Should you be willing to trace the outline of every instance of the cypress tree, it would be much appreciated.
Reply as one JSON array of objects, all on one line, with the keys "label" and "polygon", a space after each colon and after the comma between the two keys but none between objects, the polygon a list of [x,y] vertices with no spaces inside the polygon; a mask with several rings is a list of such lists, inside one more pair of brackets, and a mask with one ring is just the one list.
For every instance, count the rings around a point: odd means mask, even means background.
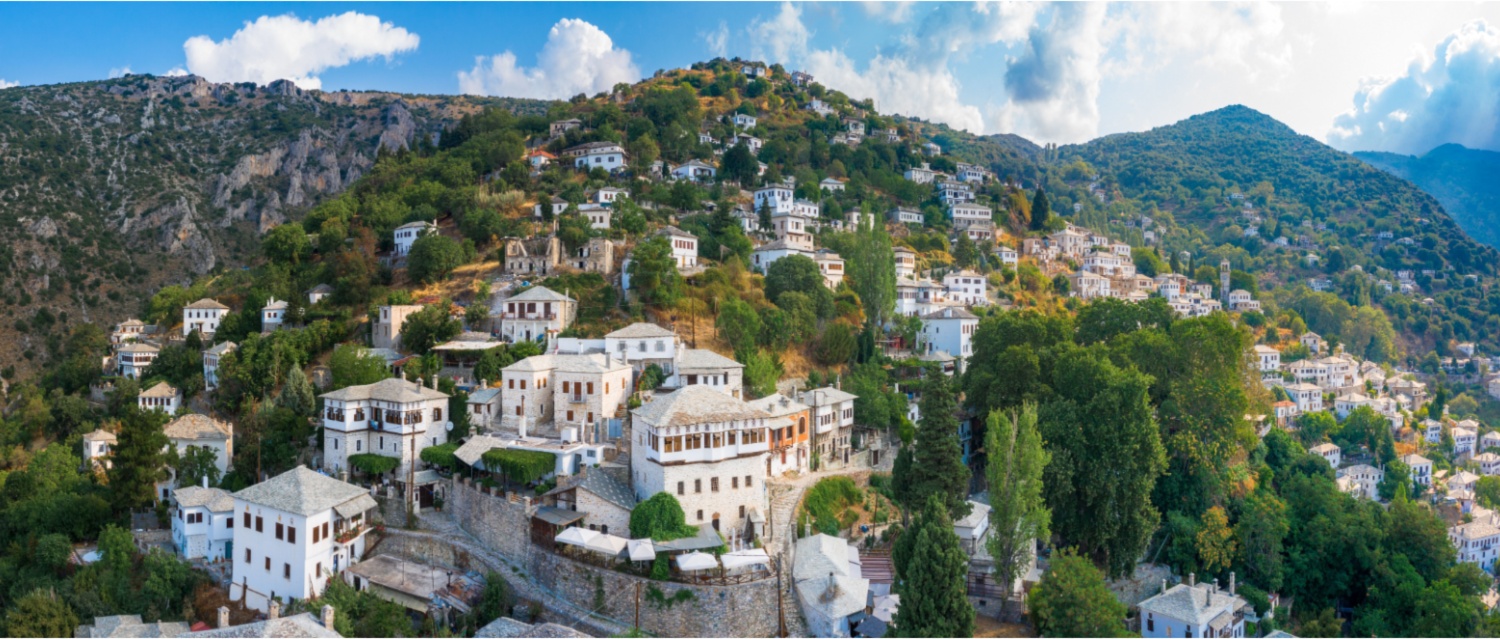
[{"label": "cypress tree", "polygon": [[167,478],[165,449],[170,442],[162,430],[169,417],[164,413],[154,410],[144,410],[134,405],[125,407],[117,444],[114,449],[108,475],[116,509],[124,510],[143,508],[154,503],[156,483]]},{"label": "cypress tree", "polygon": [[935,494],[928,498],[920,527],[907,534],[915,536],[911,555],[907,561],[902,591],[902,602],[893,621],[895,637],[973,637],[974,610],[967,597],[966,587],[969,559],[961,547],[942,497]]},{"label": "cypress tree", "polygon": [[1044,190],[1039,186],[1034,195],[1031,210],[1031,220],[1030,229],[1039,231],[1045,229],[1050,216],[1050,206]]},{"label": "cypress tree", "polygon": [[896,495],[902,497],[903,507],[910,513],[922,507],[930,496],[939,495],[952,518],[960,518],[968,514],[970,509],[967,498],[971,474],[962,457],[962,447],[958,439],[959,422],[957,418],[957,405],[952,380],[945,375],[936,374],[929,376],[921,402],[921,417],[914,443],[909,472],[894,475]]}]

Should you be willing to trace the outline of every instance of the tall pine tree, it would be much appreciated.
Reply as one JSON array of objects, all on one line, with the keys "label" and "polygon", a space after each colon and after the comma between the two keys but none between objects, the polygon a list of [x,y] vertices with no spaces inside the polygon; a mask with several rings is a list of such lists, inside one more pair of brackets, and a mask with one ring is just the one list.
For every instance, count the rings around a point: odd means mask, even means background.
[{"label": "tall pine tree", "polygon": [[289,369],[283,386],[277,399],[277,405],[290,409],[300,417],[307,417],[312,416],[316,409],[316,394],[311,384],[299,365],[293,364]]},{"label": "tall pine tree", "polygon": [[1030,229],[1040,231],[1046,229],[1050,216],[1050,206],[1047,197],[1043,188],[1038,187],[1033,197],[1031,209],[1031,218]]},{"label": "tall pine tree", "polygon": [[970,558],[962,549],[941,495],[934,494],[928,498],[919,526],[905,534],[914,538],[910,555],[906,560],[901,604],[893,620],[896,637],[973,637],[974,610],[967,597],[966,583]]},{"label": "tall pine tree", "polygon": [[124,511],[147,507],[154,503],[156,483],[167,479],[165,449],[170,442],[162,430],[169,417],[161,411],[142,409],[134,405],[125,407],[121,421],[122,426],[112,457],[108,474],[115,508]]},{"label": "tall pine tree", "polygon": [[893,475],[897,496],[908,513],[916,511],[934,494],[941,498],[951,517],[960,518],[968,514],[970,507],[966,500],[972,471],[963,463],[962,447],[958,439],[959,424],[953,380],[939,373],[928,374],[920,406],[922,416],[915,437],[908,471]]},{"label": "tall pine tree", "polygon": [[1035,405],[1027,403],[1013,419],[1000,411],[992,412],[988,419],[985,448],[989,457],[987,471],[991,510],[989,516],[991,533],[986,546],[993,560],[996,579],[1007,596],[1017,576],[1027,569],[1033,559],[1036,541],[1050,538],[1051,513],[1042,496],[1042,473],[1050,459],[1038,430]]}]

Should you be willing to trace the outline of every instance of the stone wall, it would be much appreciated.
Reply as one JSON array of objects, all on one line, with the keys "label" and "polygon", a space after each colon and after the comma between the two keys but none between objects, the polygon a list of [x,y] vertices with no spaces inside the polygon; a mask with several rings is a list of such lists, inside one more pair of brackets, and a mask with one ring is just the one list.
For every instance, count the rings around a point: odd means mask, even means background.
[{"label": "stone wall", "polygon": [[[777,580],[773,577],[731,586],[700,586],[650,580],[564,558],[533,546],[530,541],[530,516],[534,510],[521,503],[512,503],[503,495],[486,495],[473,484],[456,480],[447,506],[460,526],[481,543],[519,565],[541,587],[572,604],[627,623],[635,623],[639,593],[640,628],[656,636],[774,637],[778,629]],[[392,550],[409,551],[436,564],[457,566],[464,558],[461,550],[441,550],[442,544],[424,543],[420,547],[392,546]],[[692,593],[691,597],[668,604],[682,589]],[[796,615],[795,603],[785,614]],[[442,552],[451,552],[451,564]]]}]

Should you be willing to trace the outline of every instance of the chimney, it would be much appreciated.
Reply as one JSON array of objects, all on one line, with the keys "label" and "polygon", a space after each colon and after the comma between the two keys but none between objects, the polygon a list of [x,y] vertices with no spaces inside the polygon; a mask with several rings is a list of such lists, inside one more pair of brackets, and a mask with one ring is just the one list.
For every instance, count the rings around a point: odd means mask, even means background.
[{"label": "chimney", "polygon": [[331,630],[334,628],[335,609],[330,605],[325,604],[320,611],[320,615],[321,621],[325,628]]},{"label": "chimney", "polygon": [[277,620],[280,616],[280,605],[279,601],[272,599],[269,604],[268,615],[268,620]]},{"label": "chimney", "polygon": [[208,477],[209,476],[205,475],[201,478],[201,484],[203,488],[208,488]]},{"label": "chimney", "polygon": [[1161,594],[1165,594],[1168,588],[1168,580],[1165,578],[1163,578],[1161,584]]},{"label": "chimney", "polygon": [[230,612],[228,606],[220,606],[217,610],[217,627],[220,629],[225,629],[230,627]]},{"label": "chimney", "polygon": [[1213,583],[1211,587],[1210,592],[1215,593],[1219,593],[1219,581],[1217,577],[1214,577]]},{"label": "chimney", "polygon": [[1196,578],[1195,573],[1190,572],[1188,576],[1188,585],[1191,587],[1196,587]]},{"label": "chimney", "polygon": [[1229,595],[1234,596],[1236,595],[1236,575],[1232,570],[1229,574],[1229,582],[1228,589]]},{"label": "chimney", "polygon": [[430,384],[431,388],[436,389],[439,387],[438,381],[438,376],[436,372],[431,375]]}]

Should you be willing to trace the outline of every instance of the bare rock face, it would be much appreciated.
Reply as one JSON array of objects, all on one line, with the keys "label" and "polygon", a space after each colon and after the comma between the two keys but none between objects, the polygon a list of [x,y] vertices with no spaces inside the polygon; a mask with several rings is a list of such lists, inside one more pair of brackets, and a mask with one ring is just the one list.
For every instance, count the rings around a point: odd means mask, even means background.
[{"label": "bare rock face", "polygon": [[416,133],[416,124],[404,101],[397,100],[385,108],[383,116],[384,128],[380,136],[379,147],[393,151],[403,150],[408,148]]},{"label": "bare rock face", "polygon": [[150,212],[141,218],[140,223],[143,227],[156,229],[157,246],[168,254],[183,259],[195,275],[206,273],[216,265],[217,261],[213,244],[200,228],[197,213],[193,205],[186,196],[180,196],[175,202]]},{"label": "bare rock face", "polygon": [[58,233],[58,229],[56,223],[49,217],[42,217],[31,220],[22,219],[24,227],[28,233],[38,240],[46,240],[55,237]]}]

